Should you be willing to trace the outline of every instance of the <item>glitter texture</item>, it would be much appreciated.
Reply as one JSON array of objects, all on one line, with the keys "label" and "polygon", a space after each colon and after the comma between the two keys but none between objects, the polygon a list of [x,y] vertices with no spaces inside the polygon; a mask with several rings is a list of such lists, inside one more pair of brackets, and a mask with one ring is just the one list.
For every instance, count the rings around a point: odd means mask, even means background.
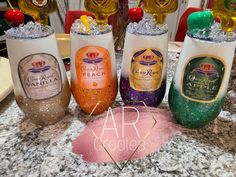
[{"label": "glitter texture", "polygon": [[129,78],[126,78],[121,76],[120,83],[120,88],[122,100],[126,103],[132,104],[129,102],[134,102],[135,105],[140,104],[139,101],[144,101],[147,106],[151,106],[155,107],[159,105],[164,97],[166,88],[166,79],[163,79],[162,85],[161,86],[158,90],[146,92],[143,92],[137,91],[131,88],[130,85]]},{"label": "glitter texture", "polygon": [[97,104],[99,103],[99,104],[92,114],[99,114],[104,112],[105,111],[111,106],[115,99],[117,94],[117,79],[116,77],[112,79],[108,87],[107,87],[100,89],[87,89],[79,87],[79,84],[72,80],[71,86],[72,88],[74,97],[77,102],[82,110],[87,113],[91,113]]},{"label": "glitter texture", "polygon": [[16,101],[19,106],[28,118],[30,118],[35,124],[44,126],[47,125],[53,124],[58,121],[62,119],[65,115],[66,108],[68,107],[70,100],[71,96],[70,87],[68,82],[67,80],[63,87],[61,92],[57,95],[51,98],[43,100],[32,100],[19,95],[15,96]]},{"label": "glitter texture", "polygon": [[[175,118],[177,122],[190,128],[197,128],[201,127],[205,125],[210,121],[211,121],[216,118],[219,114],[221,110],[221,106],[223,105],[223,98],[219,99],[212,103],[201,103],[192,101],[185,98],[181,95],[179,90],[177,88],[174,83],[171,84],[169,95],[169,105],[171,110],[175,116]],[[179,101],[177,105],[175,101]]]},{"label": "glitter texture", "polygon": [[[56,176],[60,177],[93,176],[101,176],[105,177],[118,176],[124,177],[139,176],[146,176],[150,177],[159,176],[174,177],[179,176],[183,177],[196,176],[202,177],[209,176],[236,176],[236,158],[235,154],[236,150],[236,116],[229,112],[223,111],[217,119],[206,126],[198,130],[187,129],[182,133],[172,138],[167,144],[162,146],[160,150],[140,159],[134,160],[130,163],[121,172],[116,168],[113,163],[88,163],[84,161],[82,156],[72,153],[72,140],[76,138],[85,128],[84,123],[80,121],[88,116],[81,113],[77,108],[77,104],[72,97],[68,112],[64,119],[53,125],[43,128],[38,128],[22,115],[22,113],[14,100],[13,94],[10,94],[4,101],[0,103],[0,153],[1,151],[0,160],[0,177],[27,176],[35,176],[47,177]],[[168,66],[167,83],[168,88],[176,67],[177,62],[176,57],[177,53],[173,52],[169,52],[170,61]],[[118,56],[117,61],[118,74],[120,74],[121,61],[121,57]],[[118,95],[117,101],[122,101]],[[166,109],[169,110],[168,106],[164,105]],[[124,165],[122,162],[118,165]]]}]

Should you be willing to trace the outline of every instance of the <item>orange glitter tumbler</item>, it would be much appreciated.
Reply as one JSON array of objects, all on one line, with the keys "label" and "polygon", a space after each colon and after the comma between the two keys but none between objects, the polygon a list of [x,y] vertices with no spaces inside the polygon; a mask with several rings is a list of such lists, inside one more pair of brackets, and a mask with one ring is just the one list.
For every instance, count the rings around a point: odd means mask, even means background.
[{"label": "orange glitter tumbler", "polygon": [[[96,31],[91,30],[88,32],[78,31],[79,22],[76,22],[72,28],[70,36],[71,36],[71,82],[72,92],[76,101],[82,110],[87,113],[100,114],[107,110],[111,106],[115,99],[117,94],[118,87],[117,80],[116,68],[115,55],[112,32],[110,27],[108,25],[105,30],[103,26],[103,31],[95,34]],[[94,109],[97,104],[96,110]]]}]

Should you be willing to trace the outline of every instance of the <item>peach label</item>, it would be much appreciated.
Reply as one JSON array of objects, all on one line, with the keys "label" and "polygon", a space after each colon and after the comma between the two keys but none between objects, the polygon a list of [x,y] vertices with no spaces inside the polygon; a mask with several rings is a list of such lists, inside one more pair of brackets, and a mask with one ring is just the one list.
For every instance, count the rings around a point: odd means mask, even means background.
[{"label": "peach label", "polygon": [[111,62],[110,55],[107,49],[97,46],[87,46],[78,50],[76,54],[76,59],[75,64],[76,68],[76,72],[78,80],[79,87],[86,89],[101,89],[109,86],[111,82]]}]

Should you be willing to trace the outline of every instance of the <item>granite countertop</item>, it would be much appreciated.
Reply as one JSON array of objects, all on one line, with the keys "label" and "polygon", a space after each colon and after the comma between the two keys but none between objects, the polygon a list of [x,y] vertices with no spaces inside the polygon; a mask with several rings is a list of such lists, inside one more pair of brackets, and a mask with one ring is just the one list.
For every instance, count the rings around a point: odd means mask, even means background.
[{"label": "granite countertop", "polygon": [[[197,130],[186,130],[173,138],[157,152],[141,159],[135,160],[120,172],[113,163],[95,164],[84,162],[81,156],[72,153],[72,147],[71,143],[86,126],[78,119],[81,115],[73,98],[72,99],[66,116],[63,120],[54,125],[43,128],[37,127],[28,120],[24,116],[16,104],[13,94],[10,94],[0,105],[0,177],[25,176],[36,177],[40,176],[45,177],[96,176],[168,176],[209,176],[232,177],[236,176],[236,115],[226,111],[222,111],[219,117],[204,128]],[[168,90],[174,71],[177,62],[176,57],[176,52],[169,52],[168,79]],[[121,58],[122,57],[118,56],[117,63],[118,70],[120,73]],[[161,106],[168,108],[166,96]],[[119,94],[116,100],[120,100]]]}]

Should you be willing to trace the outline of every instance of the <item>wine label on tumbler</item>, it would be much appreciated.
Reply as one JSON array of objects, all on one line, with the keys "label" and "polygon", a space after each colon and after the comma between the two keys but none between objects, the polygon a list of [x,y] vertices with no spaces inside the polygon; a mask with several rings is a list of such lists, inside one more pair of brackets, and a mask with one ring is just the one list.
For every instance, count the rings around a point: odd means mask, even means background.
[{"label": "wine label on tumbler", "polygon": [[233,11],[231,10],[236,10],[236,1],[234,0],[224,0],[224,7],[228,10]]},{"label": "wine label on tumbler", "polygon": [[19,62],[18,69],[19,74],[21,83],[25,93],[28,98],[36,100],[40,100],[47,99],[53,97],[57,95],[61,92],[62,88],[62,82],[59,65],[55,57],[49,54],[41,53],[40,54],[36,54],[30,55],[24,58]]},{"label": "wine label on tumbler", "polygon": [[96,46],[87,46],[78,50],[76,54],[76,59],[75,63],[77,76],[78,80],[78,83],[81,88],[88,89],[101,89],[107,87],[111,84],[111,73],[112,75],[111,66],[111,61],[110,54],[108,50],[102,47]]},{"label": "wine label on tumbler", "polygon": [[209,56],[197,56],[190,60],[190,61],[186,66],[184,71],[182,85],[182,89],[181,94],[185,97],[193,101],[202,102],[212,102],[216,99],[218,94],[219,94],[223,81],[225,73],[225,65],[223,62],[223,60],[215,57]]},{"label": "wine label on tumbler", "polygon": [[48,1],[49,0],[32,0],[32,2],[35,6],[42,7],[46,5],[47,5]]},{"label": "wine label on tumbler", "polygon": [[145,92],[150,91],[154,91],[160,88],[163,78],[162,74],[163,72],[163,56],[159,50],[157,49],[143,49],[145,50],[141,50],[134,53],[132,58],[131,65],[129,73],[129,80],[131,88],[135,90]]}]

